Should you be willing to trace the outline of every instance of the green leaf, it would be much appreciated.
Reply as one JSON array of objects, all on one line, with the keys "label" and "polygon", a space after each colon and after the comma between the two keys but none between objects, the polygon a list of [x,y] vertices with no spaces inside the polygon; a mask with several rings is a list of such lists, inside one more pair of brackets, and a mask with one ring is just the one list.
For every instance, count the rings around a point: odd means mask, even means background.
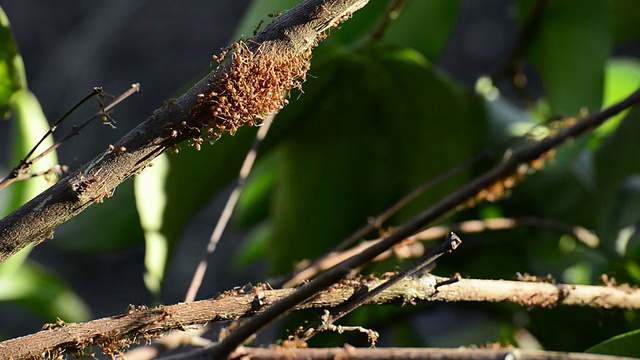
[{"label": "green leaf", "polygon": [[5,119],[9,117],[8,109],[10,100],[12,96],[16,91],[27,88],[27,85],[23,62],[20,56],[11,31],[9,21],[4,11],[0,7],[0,119]]},{"label": "green leaf", "polygon": [[460,4],[460,0],[420,0],[418,1],[409,1],[400,14],[398,19],[391,22],[384,36],[384,40],[398,46],[412,48],[418,51],[432,61],[436,60],[444,47],[452,31],[455,24]]},{"label": "green leaf", "polygon": [[[609,34],[607,2],[598,0],[550,0],[544,10],[539,27],[532,37],[527,50],[528,56],[536,69],[540,73],[547,98],[554,114],[574,115],[579,113],[580,109],[585,108],[591,111],[596,111],[601,107],[604,82],[604,68],[612,46]],[[534,2],[530,1],[521,1],[517,3],[525,14]]]},{"label": "green leaf", "polygon": [[[290,116],[300,119],[277,149],[278,182],[272,205],[273,232],[268,251],[276,273],[287,272],[295,260],[315,257],[364,223],[368,217],[376,214],[416,186],[455,164],[471,157],[479,145],[478,132],[484,125],[482,116],[469,117],[470,100],[457,93],[453,87],[434,73],[423,56],[416,51],[374,47],[360,52],[349,53],[315,68],[317,78],[329,78],[329,86],[305,88],[305,96],[292,104],[280,114],[279,119],[285,121]],[[410,205],[397,219],[409,217],[460,183],[453,181],[446,186],[426,195]]]},{"label": "green leaf", "polygon": [[0,301],[10,301],[21,305],[40,315],[46,321],[54,320],[59,317],[69,322],[81,322],[90,319],[90,313],[86,304],[62,281],[49,271],[38,266],[31,262],[26,262],[16,273],[9,276],[0,276]]},{"label": "green leaf", "polygon": [[586,350],[586,353],[607,355],[616,356],[640,357],[640,330],[635,330],[630,332],[616,336],[600,343]]},{"label": "green leaf", "polygon": [[[18,90],[12,97],[10,102],[14,124],[11,136],[13,140],[12,155],[13,162],[16,166],[20,160],[24,157],[49,129],[49,125],[35,96],[27,90]],[[7,190],[10,194],[10,200],[7,208],[0,211],[0,216],[6,214],[16,209],[48,188],[51,184],[41,176],[36,178],[12,184]],[[0,265],[0,276],[10,276],[17,271],[28,256],[33,247],[28,246]],[[31,173],[43,172],[57,164],[57,157],[54,151],[32,167]],[[50,136],[43,143],[39,149],[43,150],[54,143]]]},{"label": "green leaf", "polygon": [[272,154],[266,154],[266,157],[262,158],[261,161],[257,161],[250,174],[239,198],[234,214],[235,220],[235,224],[240,227],[248,227],[262,221],[268,217],[269,207],[272,192],[276,185],[277,181],[276,163],[277,157]]},{"label": "green leaf", "polygon": [[[12,158],[15,165],[28,153],[49,129],[49,125],[38,101],[34,95],[27,90],[19,90],[12,96],[10,104],[11,108],[13,121],[15,125],[12,129],[12,133],[11,138],[13,139]],[[9,206],[9,210],[12,211],[16,209],[39,194],[51,185],[44,177],[41,176],[34,179],[14,183],[10,188],[12,192],[12,199]],[[32,166],[31,173],[36,173],[45,172],[57,164],[57,157],[54,151]],[[40,145],[36,154],[52,145],[54,141],[49,137]]]},{"label": "green leaf", "polygon": [[[604,96],[602,108],[606,108],[624,99],[640,88],[640,64],[639,60],[628,58],[609,59],[606,66]],[[620,122],[629,111],[626,110],[606,122],[595,130],[596,139],[600,140],[604,137],[612,133],[618,126]]]},{"label": "green leaf", "polygon": [[254,227],[250,233],[246,236],[236,254],[234,265],[238,268],[243,268],[263,258],[265,253],[266,255],[269,244],[269,240],[272,230],[271,222],[266,221]]},{"label": "green leaf", "polygon": [[[71,221],[64,224],[56,230],[56,238],[52,245],[65,250],[82,253],[111,252],[138,246],[144,241],[144,235],[138,217],[134,194],[134,182],[126,181],[117,187],[111,198],[105,198],[103,203],[90,207],[78,215]],[[92,234],[89,242],[86,234]]]},{"label": "green leaf", "polygon": [[146,170],[134,179],[136,204],[140,221],[144,234],[146,246],[145,253],[145,262],[146,272],[144,276],[145,284],[152,294],[159,297],[161,284],[166,266],[169,246],[167,238],[161,232],[164,218],[163,217],[167,200],[164,187],[169,169],[169,161],[166,153],[154,159],[152,167]]},{"label": "green leaf", "polygon": [[596,229],[604,243],[611,248],[615,247],[614,242],[618,237],[619,230],[629,224],[620,224],[620,219],[631,216],[631,212],[619,213],[628,207],[625,204],[625,181],[640,172],[640,154],[637,150],[638,146],[637,136],[640,132],[640,111],[633,108],[622,121],[616,131],[604,140],[601,146],[595,154],[595,165],[597,189],[596,213],[598,222]]},{"label": "green leaf", "polygon": [[611,11],[611,25],[612,37],[617,44],[631,40],[640,36],[640,28],[637,23],[640,23],[640,3],[636,0],[612,0],[608,1]]}]

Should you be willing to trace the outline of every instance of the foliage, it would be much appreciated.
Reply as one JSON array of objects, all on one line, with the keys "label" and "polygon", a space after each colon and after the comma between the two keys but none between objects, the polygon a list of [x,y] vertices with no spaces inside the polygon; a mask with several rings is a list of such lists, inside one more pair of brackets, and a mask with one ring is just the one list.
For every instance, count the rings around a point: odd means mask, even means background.
[{"label": "foliage", "polygon": [[[548,1],[531,38],[524,44],[524,57],[531,66],[527,73],[541,82],[541,89],[524,89],[538,95],[533,103],[505,96],[484,77],[474,87],[458,83],[435,65],[456,25],[460,2],[451,0],[413,0],[378,40],[370,35],[385,14],[390,1],[374,1],[335,31],[316,51],[304,93],[293,93],[291,104],[282,111],[260,149],[260,158],[239,201],[235,223],[250,232],[238,257],[244,263],[267,259],[272,275],[288,274],[297,262],[318,257],[413,188],[490,147],[506,151],[506,144],[534,126],[543,131],[553,131],[546,119],[581,116],[622,99],[640,86],[640,61],[611,56],[619,43],[638,39],[639,3],[632,1]],[[505,200],[450,215],[446,223],[499,216],[552,218],[594,230],[601,243],[593,249],[570,237],[548,231],[523,229],[465,237],[461,251],[443,261],[437,271],[443,275],[459,272],[468,277],[511,279],[517,272],[551,276],[562,282],[593,284],[605,273],[632,284],[640,283],[640,238],[637,233],[640,161],[636,140],[640,130],[640,112],[632,109],[592,134],[560,149],[550,166],[531,176]],[[196,212],[234,180],[256,131],[244,127],[233,137],[226,136],[199,154],[186,147],[179,155],[164,155],[152,170],[135,179],[135,186],[123,185],[114,198],[72,222],[67,233],[57,234],[61,243],[75,251],[118,251],[131,245],[122,239],[145,237],[147,248],[145,283],[151,292],[160,297],[164,273],[184,229]],[[583,351],[609,338],[638,328],[640,321],[634,312],[614,311],[600,313],[584,309],[529,310],[504,306],[451,307],[438,305],[414,309],[364,309],[344,321],[367,326],[389,328],[389,343],[407,345],[461,345],[502,342],[559,350]],[[0,69],[11,81],[0,88],[0,113],[11,104],[17,140],[44,133],[47,124],[42,115],[22,115],[21,107],[38,110],[34,97],[28,95],[18,55],[4,16],[0,50]],[[486,163],[470,169],[421,196],[383,225],[397,226],[485,169]],[[59,279],[51,282],[29,261],[22,266],[6,263],[0,269],[0,281],[8,279],[6,273],[20,271],[30,284],[46,284],[56,296],[74,296]],[[298,1],[254,1],[237,32],[249,36],[261,18],[294,5]],[[115,226],[103,228],[95,242],[73,242],[73,233],[99,226],[101,214],[123,206]],[[419,338],[420,320],[447,316],[462,324],[427,338]],[[76,313],[49,305],[34,306],[47,318],[65,313],[69,320],[85,320],[88,311],[80,304]],[[614,354],[622,341],[637,342],[637,332],[618,336],[589,351]],[[37,292],[25,290],[22,297],[11,299],[2,292],[10,286],[0,286],[0,299],[29,304],[46,301]],[[518,1],[521,24],[527,21],[535,1]],[[395,259],[365,271],[390,271],[406,264]],[[14,160],[24,154],[33,140],[19,140]],[[28,190],[14,187],[12,197],[27,196]],[[421,315],[415,320],[405,314],[410,311]],[[524,344],[527,332],[535,341]],[[194,180],[185,186],[185,175]],[[129,206],[135,199],[137,210]]]}]

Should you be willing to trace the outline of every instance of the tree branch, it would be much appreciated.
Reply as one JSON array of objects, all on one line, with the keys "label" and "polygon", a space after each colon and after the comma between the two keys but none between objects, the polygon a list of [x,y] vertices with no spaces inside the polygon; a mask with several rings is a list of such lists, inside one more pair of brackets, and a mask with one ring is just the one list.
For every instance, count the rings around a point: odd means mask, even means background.
[{"label": "tree branch", "polygon": [[[451,359],[466,360],[495,360],[510,359],[535,360],[632,360],[630,358],[593,354],[560,352],[506,348],[502,349],[483,349],[461,348],[453,349],[439,348],[358,348],[347,346],[343,348],[304,349],[278,347],[274,348],[239,348],[229,359],[260,360],[264,359],[275,360],[296,360],[300,359],[313,360],[329,359],[370,360],[396,359],[433,360]],[[186,356],[179,358],[184,360],[201,359],[201,357]]]},{"label": "tree branch", "polygon": [[94,203],[111,194],[118,185],[142,170],[157,156],[169,148],[189,138],[201,139],[202,131],[206,137],[219,137],[223,131],[235,132],[238,127],[246,123],[253,124],[262,119],[271,111],[286,104],[284,98],[273,99],[274,94],[280,94],[301,83],[296,78],[304,79],[311,49],[323,35],[326,30],[348,19],[352,13],[365,6],[368,0],[306,0],[276,19],[262,32],[249,42],[238,44],[233,48],[233,55],[179,98],[168,102],[148,119],[126,135],[114,145],[115,150],[106,150],[84,166],[0,221],[0,263],[29,244],[38,243],[52,236],[55,227],[71,219]]},{"label": "tree branch", "polygon": [[[268,290],[263,286],[257,286],[249,289],[229,291],[215,299],[184,303],[151,309],[142,308],[132,309],[125,314],[78,324],[58,324],[40,332],[0,343],[0,358],[27,359],[44,353],[49,354],[73,353],[89,346],[97,346],[103,349],[116,350],[141,340],[159,336],[171,330],[184,330],[193,325],[232,320],[253,315],[262,311],[267,306],[293,293],[295,289]],[[527,307],[551,308],[558,306],[573,306],[610,309],[614,308],[640,310],[640,289],[626,285],[614,286],[600,286],[557,284],[544,282],[463,279],[445,286],[435,286],[449,279],[427,274],[419,278],[405,278],[368,302],[368,305],[392,304],[401,305],[415,304],[419,302],[478,302],[511,303]],[[388,280],[369,277],[355,279],[341,282],[322,292],[311,300],[295,307],[295,310],[337,307],[362,289],[379,287]]]}]

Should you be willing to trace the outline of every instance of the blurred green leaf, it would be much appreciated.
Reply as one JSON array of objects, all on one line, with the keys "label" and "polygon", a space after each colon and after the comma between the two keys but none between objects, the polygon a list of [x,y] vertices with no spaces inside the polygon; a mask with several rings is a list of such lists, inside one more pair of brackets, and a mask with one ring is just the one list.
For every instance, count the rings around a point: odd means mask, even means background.
[{"label": "blurred green leaf", "polygon": [[[13,140],[12,157],[14,166],[29,152],[49,129],[49,125],[38,101],[34,95],[27,90],[19,90],[12,96],[10,104],[12,113],[13,124],[11,137]],[[13,211],[42,192],[51,185],[44,177],[41,176],[34,179],[15,183],[10,187],[12,194],[9,211]],[[32,166],[31,173],[36,173],[45,172],[57,164],[57,157],[55,152],[53,152]],[[52,138],[48,137],[37,150],[41,151],[47,148],[53,144]]]},{"label": "blurred green leaf", "polygon": [[611,11],[611,17],[610,21],[611,25],[612,37],[617,44],[631,40],[640,36],[640,28],[638,25],[640,22],[640,3],[636,0],[610,0],[608,1]]},{"label": "blurred green leaf", "polygon": [[[607,63],[605,75],[605,86],[604,91],[603,108],[608,107],[624,99],[640,88],[640,63],[638,60],[629,58],[610,59]],[[597,140],[599,145],[602,138],[612,133],[618,126],[620,122],[628,112],[628,110],[615,116],[596,129],[594,140]]]},{"label": "blurred green leaf", "polygon": [[[469,102],[448,83],[434,74],[425,58],[415,50],[374,47],[346,54],[326,63],[327,69],[315,67],[316,77],[329,77],[329,85],[316,89],[310,84],[305,89],[305,96],[285,109],[279,116],[282,121],[292,115],[305,120],[296,124],[278,148],[278,180],[273,202],[273,230],[269,250],[275,273],[287,272],[295,260],[315,257],[365,222],[368,217],[379,212],[403,194],[449,167],[471,157],[479,142],[478,131],[485,125],[482,116],[468,117]],[[412,203],[398,218],[406,218],[441,196],[441,192],[433,192]],[[457,186],[459,182],[453,181],[440,191],[445,192]]]},{"label": "blurred green leaf", "polygon": [[585,353],[619,356],[636,357],[640,357],[640,330],[635,330],[633,331],[619,335],[600,343],[586,350]]},{"label": "blurred green leaf", "polygon": [[[49,125],[35,96],[27,90],[18,90],[11,98],[10,104],[12,112],[13,124],[11,137],[13,141],[12,152],[13,165],[18,165],[20,159],[24,157],[49,129]],[[19,207],[45,190],[51,185],[43,176],[15,183],[6,190],[10,192],[10,200],[7,208],[0,211],[0,215],[4,216]],[[17,272],[31,251],[34,246],[28,246],[0,265],[0,277],[10,277]],[[45,172],[57,163],[57,157],[54,151],[32,167],[31,173]],[[43,150],[54,143],[49,136],[38,149]]]},{"label": "blurred green leaf", "polygon": [[254,227],[251,231],[245,238],[240,246],[240,249],[235,253],[237,254],[235,260],[234,265],[239,268],[245,267],[261,259],[263,259],[268,250],[270,236],[272,231],[272,227],[270,222],[266,221]]},{"label": "blurred green leaf", "polygon": [[437,59],[445,45],[455,25],[460,4],[459,0],[415,0],[409,1],[400,14],[398,19],[391,22],[383,38],[384,40],[397,46],[413,48],[421,53],[427,58],[433,62]]},{"label": "blurred green leaf", "polygon": [[0,277],[0,301],[11,301],[19,304],[38,314],[46,321],[55,320],[58,316],[68,322],[79,322],[88,320],[91,316],[88,307],[65,283],[55,276],[51,272],[37,266],[31,262],[25,262],[19,271],[11,276]]},{"label": "blurred green leaf", "polygon": [[73,221],[64,224],[56,229],[56,240],[51,244],[62,249],[81,253],[90,252],[113,252],[138,246],[144,241],[144,234],[141,228],[134,196],[134,184],[131,180],[119,185],[111,198],[104,199],[104,203],[90,207],[75,217]]},{"label": "blurred green leaf", "polygon": [[24,69],[24,65],[14,40],[8,18],[0,6],[0,119],[5,119],[9,117],[8,109],[10,100],[15,91],[27,88],[27,84]]},{"label": "blurred green leaf", "polygon": [[145,284],[152,294],[159,297],[161,284],[166,267],[168,252],[168,241],[161,231],[163,223],[163,216],[167,200],[166,198],[165,181],[169,171],[169,161],[166,153],[159,156],[153,160],[153,166],[147,169],[134,179],[135,199],[141,226],[144,232],[146,246],[145,253],[145,262],[146,272],[144,276]]},{"label": "blurred green leaf", "polygon": [[235,220],[235,224],[240,227],[247,227],[259,223],[268,217],[271,195],[276,185],[277,181],[276,163],[277,157],[272,153],[256,162],[253,168],[239,198],[234,214]]},{"label": "blurred green leaf", "polygon": [[[605,63],[611,51],[611,43],[608,25],[608,2],[597,0],[550,0],[544,10],[539,28],[535,32],[528,46],[527,54],[534,66],[541,75],[545,92],[553,113],[570,116],[577,114],[583,107],[593,112],[601,108],[603,92]],[[535,1],[517,1],[522,13],[526,15]]]},{"label": "blurred green leaf", "polygon": [[615,132],[603,140],[602,145],[594,155],[597,189],[596,215],[598,223],[596,229],[602,240],[603,244],[613,249],[615,240],[618,236],[618,232],[624,225],[620,224],[620,219],[631,215],[620,212],[627,208],[624,204],[624,183],[630,177],[640,172],[640,152],[638,152],[638,143],[637,134],[640,134],[640,111],[634,109],[623,119]]}]

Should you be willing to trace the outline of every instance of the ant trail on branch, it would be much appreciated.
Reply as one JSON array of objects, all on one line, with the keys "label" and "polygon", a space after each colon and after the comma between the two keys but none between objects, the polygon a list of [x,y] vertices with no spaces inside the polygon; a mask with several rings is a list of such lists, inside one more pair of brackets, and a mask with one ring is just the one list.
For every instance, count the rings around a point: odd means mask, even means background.
[{"label": "ant trail on branch", "polygon": [[229,197],[221,215],[211,236],[206,251],[202,256],[185,297],[185,302],[193,302],[195,299],[207,269],[208,263],[211,255],[213,254],[233,212],[257,156],[258,148],[268,132],[276,113],[275,111],[267,116],[261,125],[252,144],[250,151],[247,154],[243,163],[236,181],[236,185]]},{"label": "ant trail on branch", "polygon": [[[400,281],[405,278],[417,274],[426,269],[428,270],[434,266],[437,259],[446,253],[450,253],[458,248],[462,241],[455,233],[450,232],[445,242],[433,250],[428,254],[401,272],[392,277],[385,282],[371,290],[364,292],[360,296],[355,296],[345,302],[339,306],[333,315],[329,314],[325,315],[320,321],[309,326],[304,330],[297,334],[302,340],[306,341],[321,332],[329,330],[333,327],[333,323],[374,298]],[[456,277],[434,285],[434,290],[437,291],[437,287],[456,282],[458,281]]]}]

